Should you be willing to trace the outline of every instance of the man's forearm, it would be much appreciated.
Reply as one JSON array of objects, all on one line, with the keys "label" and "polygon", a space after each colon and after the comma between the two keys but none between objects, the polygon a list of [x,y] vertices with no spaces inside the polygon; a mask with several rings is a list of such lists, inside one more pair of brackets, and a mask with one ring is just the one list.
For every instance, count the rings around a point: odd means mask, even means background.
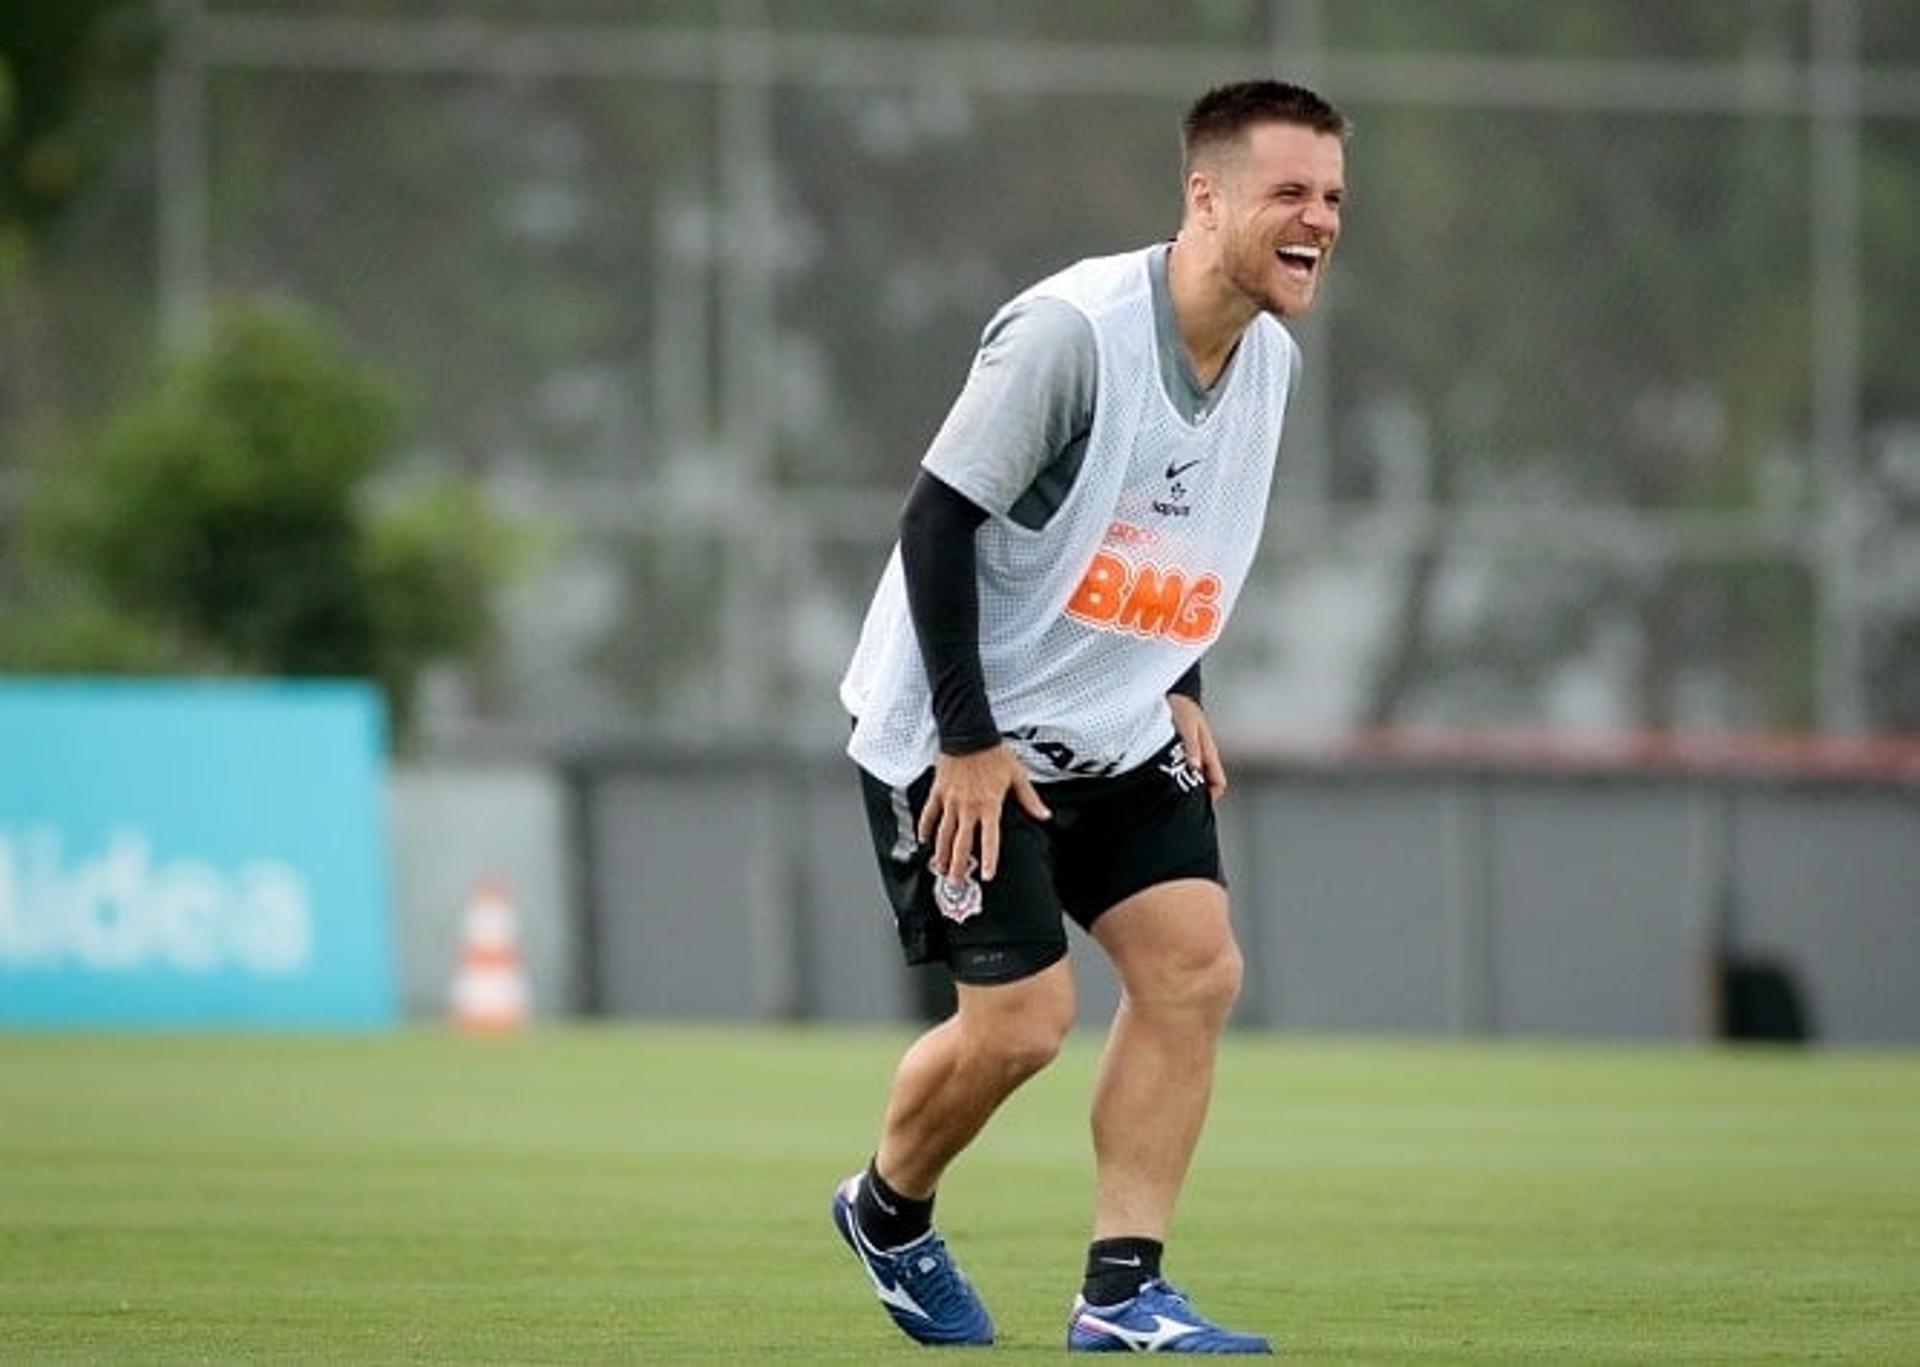
[{"label": "man's forearm", "polygon": [[988,514],[937,478],[923,471],[908,495],[900,520],[900,546],[909,608],[930,687],[932,708],[943,753],[970,754],[999,744],[1000,736],[985,689],[979,650],[977,565],[973,536]]}]

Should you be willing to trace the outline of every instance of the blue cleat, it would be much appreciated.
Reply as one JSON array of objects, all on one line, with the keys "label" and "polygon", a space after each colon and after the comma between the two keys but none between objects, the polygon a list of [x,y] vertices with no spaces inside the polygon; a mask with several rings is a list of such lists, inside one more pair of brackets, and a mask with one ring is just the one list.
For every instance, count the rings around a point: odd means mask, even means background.
[{"label": "blue cleat", "polygon": [[1183,1293],[1160,1279],[1148,1281],[1132,1299],[1113,1306],[1091,1306],[1077,1296],[1069,1322],[1067,1350],[1086,1352],[1157,1352],[1207,1354],[1272,1354],[1271,1344],[1263,1337],[1232,1332],[1215,1324],[1194,1310]]},{"label": "blue cleat", "polygon": [[864,1174],[854,1174],[836,1189],[831,1208],[834,1225],[862,1264],[879,1298],[898,1327],[909,1337],[924,1345],[991,1345],[995,1330],[987,1311],[937,1233],[930,1231],[907,1245],[889,1251],[876,1248],[861,1234],[855,1214],[855,1197]]}]

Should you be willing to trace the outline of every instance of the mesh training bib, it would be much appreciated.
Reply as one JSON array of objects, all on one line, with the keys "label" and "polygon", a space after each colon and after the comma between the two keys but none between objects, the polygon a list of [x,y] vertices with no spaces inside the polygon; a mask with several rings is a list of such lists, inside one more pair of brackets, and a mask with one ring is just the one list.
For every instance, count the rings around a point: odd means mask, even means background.
[{"label": "mesh training bib", "polygon": [[[1082,261],[1025,292],[1065,300],[1089,318],[1100,359],[1095,412],[1084,463],[1062,506],[1039,531],[993,516],[977,532],[980,657],[994,717],[1036,782],[1117,773],[1146,761],[1172,733],[1166,691],[1218,636],[1241,588],[1259,540],[1283,421],[1294,341],[1276,321],[1263,313],[1246,329],[1206,411],[1192,424],[1179,415],[1162,389],[1156,355],[1147,250]],[[938,742],[896,545],[887,563],[841,689],[842,701],[857,721],[847,752],[862,767],[892,786],[905,786],[936,760]]]}]

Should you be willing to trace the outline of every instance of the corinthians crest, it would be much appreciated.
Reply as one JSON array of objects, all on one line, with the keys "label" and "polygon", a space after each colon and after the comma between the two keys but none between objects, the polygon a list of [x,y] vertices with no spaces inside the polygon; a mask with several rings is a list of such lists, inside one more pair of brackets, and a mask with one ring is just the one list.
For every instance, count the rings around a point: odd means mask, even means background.
[{"label": "corinthians crest", "polygon": [[967,875],[960,879],[952,879],[940,874],[934,874],[933,893],[936,905],[943,916],[956,923],[962,923],[981,912],[983,903],[983,891],[974,874],[978,862],[969,858]]}]

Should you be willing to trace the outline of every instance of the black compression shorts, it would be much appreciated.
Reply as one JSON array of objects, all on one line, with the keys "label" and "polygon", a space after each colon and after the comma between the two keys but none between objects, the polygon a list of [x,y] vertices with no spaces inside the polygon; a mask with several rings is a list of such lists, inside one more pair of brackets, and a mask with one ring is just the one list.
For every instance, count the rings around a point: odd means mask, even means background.
[{"label": "black compression shorts", "polygon": [[908,964],[946,962],[957,981],[976,985],[1009,982],[1033,975],[1059,960],[1068,950],[1063,913],[1085,928],[1118,902],[1148,887],[1177,879],[1200,878],[1223,883],[1214,813],[1207,787],[1176,738],[1136,769],[1110,777],[1061,780],[1039,785],[1053,818],[1036,822],[1010,796],[1002,811],[999,868],[989,884],[970,878],[955,886],[935,877],[927,865],[932,846],[918,844],[914,832],[934,774],[930,768],[905,789],[893,789],[862,769],[860,779],[881,873]]}]

